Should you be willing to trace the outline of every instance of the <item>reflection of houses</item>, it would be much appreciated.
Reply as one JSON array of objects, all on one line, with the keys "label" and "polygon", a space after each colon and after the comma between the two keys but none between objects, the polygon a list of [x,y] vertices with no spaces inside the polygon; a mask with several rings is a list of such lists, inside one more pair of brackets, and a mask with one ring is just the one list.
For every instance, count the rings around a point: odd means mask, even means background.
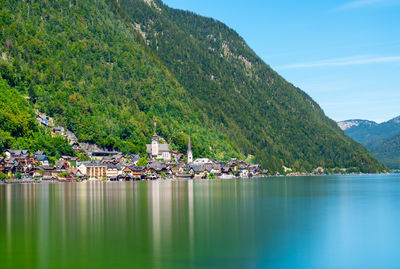
[{"label": "reflection of houses", "polygon": [[171,151],[169,148],[169,144],[160,144],[159,142],[159,138],[155,133],[152,138],[152,143],[146,145],[146,150],[148,155],[150,159],[161,159],[166,161],[170,161],[172,156],[171,155]]}]

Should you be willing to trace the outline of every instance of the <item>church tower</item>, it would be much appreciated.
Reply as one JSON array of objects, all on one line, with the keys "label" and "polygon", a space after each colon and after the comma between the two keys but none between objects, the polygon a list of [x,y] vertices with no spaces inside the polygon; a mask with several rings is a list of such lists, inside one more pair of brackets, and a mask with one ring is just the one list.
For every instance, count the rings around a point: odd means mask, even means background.
[{"label": "church tower", "polygon": [[155,132],[152,138],[152,157],[153,157],[157,158],[159,154],[159,139],[156,133]]},{"label": "church tower", "polygon": [[189,164],[193,162],[193,156],[191,146],[190,135],[189,138],[188,143],[187,154],[188,162]]}]

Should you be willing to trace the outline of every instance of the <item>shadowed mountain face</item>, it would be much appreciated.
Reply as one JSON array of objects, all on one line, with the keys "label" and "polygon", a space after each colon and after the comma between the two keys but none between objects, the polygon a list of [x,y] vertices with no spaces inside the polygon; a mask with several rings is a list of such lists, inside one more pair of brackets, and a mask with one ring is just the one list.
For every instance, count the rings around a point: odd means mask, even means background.
[{"label": "shadowed mountain face", "polygon": [[188,12],[172,9],[155,0],[142,0],[96,1],[82,0],[78,1],[43,1],[30,4],[20,1],[5,1],[0,16],[3,26],[0,37],[1,60],[0,71],[3,78],[22,94],[29,95],[31,105],[56,119],[57,123],[73,131],[81,141],[94,142],[103,147],[115,148],[125,152],[144,152],[146,140],[150,139],[153,131],[153,123],[157,122],[157,132],[178,150],[186,152],[187,134],[191,133],[194,157],[207,157],[223,159],[253,155],[270,171],[280,171],[283,165],[298,170],[311,170],[319,166],[328,167],[356,167],[365,172],[381,171],[384,167],[359,144],[345,136],[336,123],[326,117],[320,107],[305,93],[286,81],[260,59],[237,33],[220,22]]},{"label": "shadowed mountain face", "polygon": [[400,116],[386,122],[379,124],[375,122],[364,120],[349,120],[337,123],[345,132],[350,137],[366,146],[376,157],[390,168],[395,169],[400,169]]}]

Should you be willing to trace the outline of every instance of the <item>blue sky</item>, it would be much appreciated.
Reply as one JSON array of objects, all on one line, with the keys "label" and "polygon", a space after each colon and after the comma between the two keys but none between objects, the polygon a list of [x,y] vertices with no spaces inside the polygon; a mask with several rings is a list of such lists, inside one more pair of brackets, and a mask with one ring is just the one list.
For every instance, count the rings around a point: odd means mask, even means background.
[{"label": "blue sky", "polygon": [[327,115],[335,120],[354,119],[368,119],[380,122],[388,120],[400,114],[400,0],[358,0],[326,1],[256,0],[163,0],[171,7],[193,11],[198,14],[217,19],[234,29],[243,37],[251,48],[268,64],[289,81],[306,92],[321,105]]}]

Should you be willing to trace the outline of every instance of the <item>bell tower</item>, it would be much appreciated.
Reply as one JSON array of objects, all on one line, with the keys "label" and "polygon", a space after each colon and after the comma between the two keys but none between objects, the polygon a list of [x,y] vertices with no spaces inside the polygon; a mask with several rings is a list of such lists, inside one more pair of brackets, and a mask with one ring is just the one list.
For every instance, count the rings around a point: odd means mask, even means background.
[{"label": "bell tower", "polygon": [[187,155],[187,159],[189,164],[192,163],[193,163],[193,155],[191,147],[191,144],[190,135],[188,141]]}]

